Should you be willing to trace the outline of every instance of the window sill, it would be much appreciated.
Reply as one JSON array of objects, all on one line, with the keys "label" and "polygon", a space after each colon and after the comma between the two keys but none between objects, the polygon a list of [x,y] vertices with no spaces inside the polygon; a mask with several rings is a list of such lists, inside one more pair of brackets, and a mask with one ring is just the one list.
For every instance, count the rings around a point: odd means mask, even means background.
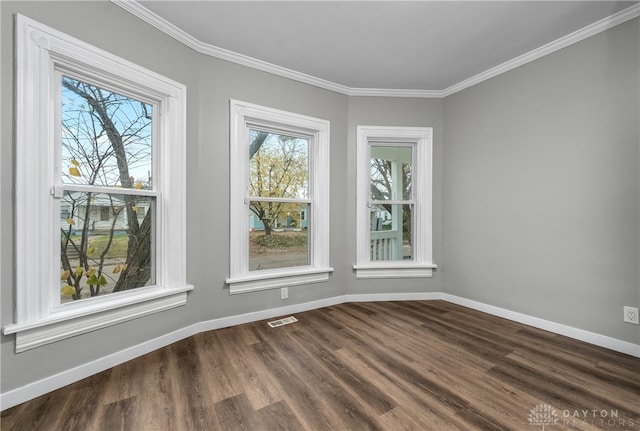
[{"label": "window sill", "polygon": [[39,320],[7,325],[3,328],[3,335],[16,334],[16,354],[21,352],[64,339],[137,318],[186,304],[187,292],[194,289],[192,285],[187,285],[182,287],[169,289],[165,288],[150,288],[139,292],[133,291],[112,297],[96,298],[99,302],[95,303],[88,301],[86,305],[81,303],[64,305],[47,317]]},{"label": "window sill", "polygon": [[271,272],[260,272],[259,274],[230,278],[225,281],[229,286],[230,294],[235,294],[293,286],[327,281],[330,273],[335,269],[330,267],[318,268],[307,268],[291,270],[278,270]]},{"label": "window sill", "polygon": [[413,263],[409,264],[384,262],[383,264],[374,264],[354,265],[354,269],[356,270],[356,278],[427,278],[432,277],[433,269],[437,269],[437,265],[433,264],[417,264]]}]

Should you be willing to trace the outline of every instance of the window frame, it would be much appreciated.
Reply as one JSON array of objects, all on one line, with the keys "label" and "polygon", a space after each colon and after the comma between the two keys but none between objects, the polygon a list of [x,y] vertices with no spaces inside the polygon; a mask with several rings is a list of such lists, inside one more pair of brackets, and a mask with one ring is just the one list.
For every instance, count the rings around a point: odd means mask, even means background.
[{"label": "window frame", "polygon": [[[236,294],[327,281],[333,269],[329,264],[329,150],[330,121],[231,99],[230,105],[230,275],[226,280],[230,294]],[[249,271],[248,265],[249,241],[249,155],[248,132],[251,127],[270,130],[279,133],[309,138],[309,211],[307,215],[310,225],[308,237],[309,245],[309,265],[280,268],[257,271]]]},{"label": "window frame", "polygon": [[[399,278],[432,277],[433,271],[438,266],[433,263],[432,246],[432,127],[367,126],[359,124],[356,128],[356,158],[357,162],[356,195],[356,263],[353,267],[357,278]],[[414,146],[412,166],[412,193],[414,209],[413,218],[414,224],[412,228],[414,258],[410,260],[371,260],[370,219],[369,213],[371,204],[370,196],[371,162],[371,145],[383,145]]]},{"label": "window frame", "polygon": [[[94,330],[185,304],[192,286],[186,282],[186,169],[186,86],[21,15],[16,15],[16,154],[15,199],[16,251],[15,295],[16,299],[15,323],[3,326],[3,334],[16,334],[16,353]],[[158,138],[154,145],[158,171],[154,183],[157,210],[155,231],[156,255],[156,284],[123,292],[60,304],[52,284],[58,280],[60,268],[59,217],[61,190],[55,183],[56,168],[59,164],[56,159],[56,124],[60,84],[55,82],[61,72],[72,70],[79,76],[90,77],[92,82],[112,90],[151,101],[157,106]],[[123,193],[123,188],[113,188],[112,193]],[[38,262],[38,270],[34,270],[32,262]],[[41,280],[52,280],[45,284]]]}]

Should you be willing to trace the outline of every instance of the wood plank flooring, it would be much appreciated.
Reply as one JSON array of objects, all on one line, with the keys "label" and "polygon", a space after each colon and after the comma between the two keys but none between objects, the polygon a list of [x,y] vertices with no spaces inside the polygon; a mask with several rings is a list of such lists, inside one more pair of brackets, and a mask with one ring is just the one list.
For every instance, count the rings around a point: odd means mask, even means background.
[{"label": "wood plank flooring", "polygon": [[298,323],[271,329],[264,321],[202,333],[2,412],[2,430],[361,430],[640,430],[640,359],[621,354],[438,300],[402,302],[352,303],[296,314]]}]

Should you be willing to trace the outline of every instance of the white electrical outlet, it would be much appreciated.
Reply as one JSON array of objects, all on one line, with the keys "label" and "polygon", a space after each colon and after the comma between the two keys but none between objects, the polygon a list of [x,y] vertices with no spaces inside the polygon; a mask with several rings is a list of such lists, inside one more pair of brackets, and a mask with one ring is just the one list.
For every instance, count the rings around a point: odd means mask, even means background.
[{"label": "white electrical outlet", "polygon": [[282,287],[281,290],[281,299],[287,299],[288,297],[288,287]]},{"label": "white electrical outlet", "polygon": [[624,322],[629,323],[636,324],[640,324],[639,308],[635,307],[624,306],[623,308],[624,316]]}]

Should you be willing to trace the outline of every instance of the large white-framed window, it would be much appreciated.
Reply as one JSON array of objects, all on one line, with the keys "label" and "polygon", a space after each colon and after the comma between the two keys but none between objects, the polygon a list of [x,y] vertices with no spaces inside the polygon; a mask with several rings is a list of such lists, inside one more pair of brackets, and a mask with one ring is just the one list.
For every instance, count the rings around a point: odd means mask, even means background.
[{"label": "large white-framed window", "polygon": [[226,281],[232,294],[326,281],[333,270],[329,265],[329,143],[330,123],[325,120],[235,100],[230,100],[230,276]]},{"label": "large white-framed window", "polygon": [[357,262],[354,266],[358,278],[431,277],[436,265],[432,262],[432,128],[420,127],[357,126]]},{"label": "large white-framed window", "polygon": [[183,85],[23,16],[17,15],[16,20],[16,172],[15,176],[16,224],[16,306],[15,323],[3,327],[4,334],[16,334],[16,348],[18,352],[118,323],[185,304],[188,291],[194,288],[186,282],[186,189],[185,166],[186,132],[186,89]]}]

